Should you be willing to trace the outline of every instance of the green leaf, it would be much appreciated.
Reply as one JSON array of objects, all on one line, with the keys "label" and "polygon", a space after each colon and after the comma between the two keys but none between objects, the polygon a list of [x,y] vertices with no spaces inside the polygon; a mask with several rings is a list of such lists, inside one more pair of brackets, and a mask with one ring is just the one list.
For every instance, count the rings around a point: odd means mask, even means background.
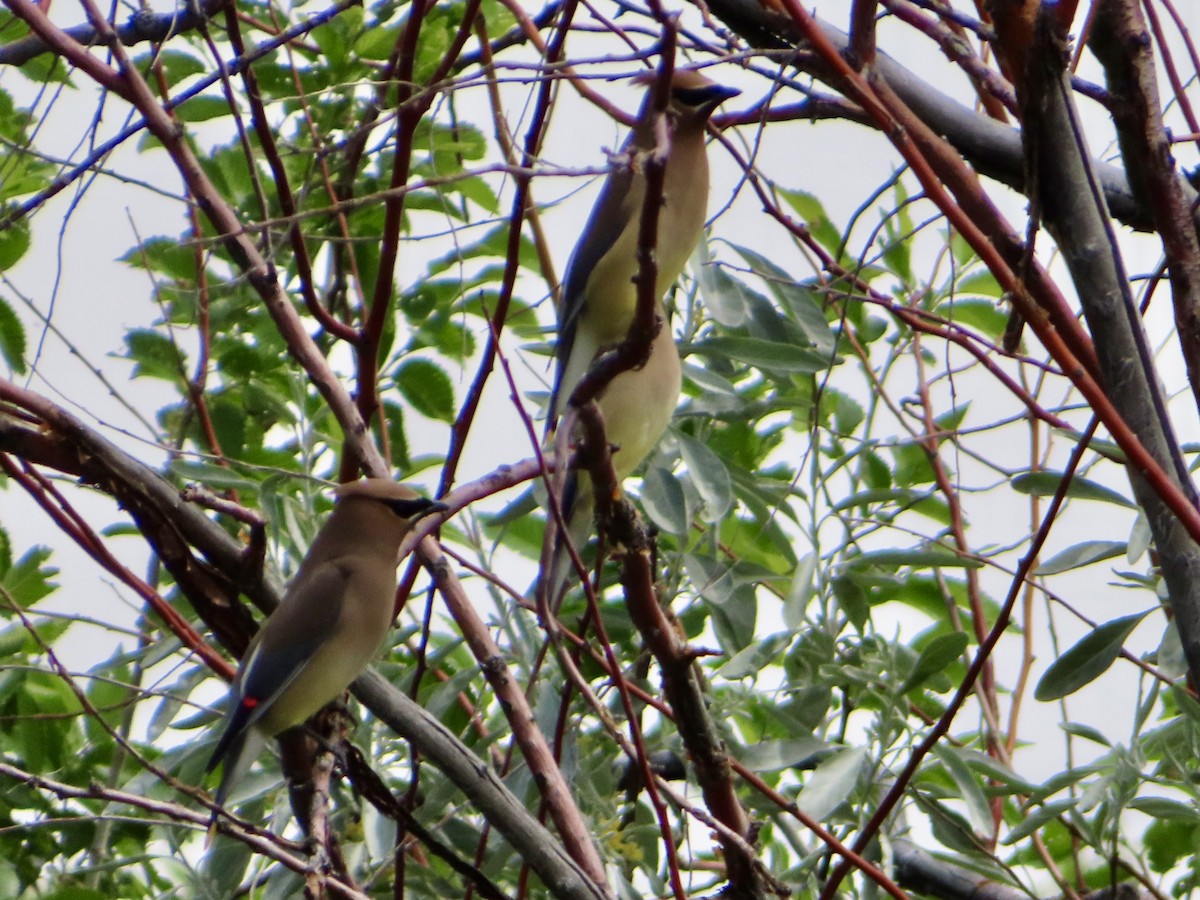
[{"label": "green leaf", "polygon": [[0,583],[21,608],[28,608],[54,591],[58,587],[50,580],[59,573],[57,568],[41,565],[52,556],[49,547],[40,546],[29,549],[13,566],[3,573]]},{"label": "green leaf", "polygon": [[941,672],[949,665],[959,660],[969,641],[968,636],[960,631],[936,636],[920,653],[912,670],[898,692],[902,694],[921,686],[924,682],[935,674]]},{"label": "green leaf", "polygon": [[420,413],[434,420],[453,422],[455,413],[455,399],[451,379],[441,366],[427,359],[413,358],[401,364],[394,375],[397,388],[408,403]]},{"label": "green leaf", "polygon": [[734,404],[726,404],[726,407],[741,408],[743,404],[735,386],[731,381],[713,372],[708,368],[684,361],[682,367],[685,378],[692,382],[702,390],[705,400],[711,402],[714,395],[718,395],[721,400],[730,399]]},{"label": "green leaf", "polygon": [[935,480],[935,474],[926,451],[914,442],[892,446],[890,450],[897,461],[891,476],[895,485],[901,487],[909,487],[919,484],[930,483]]},{"label": "green leaf", "polygon": [[130,329],[124,337],[127,348],[127,357],[135,363],[133,373],[134,377],[148,377],[177,382],[183,377],[185,360],[176,344],[162,334],[148,329]]},{"label": "green leaf", "polygon": [[1008,314],[992,301],[984,299],[968,299],[958,297],[942,302],[936,310],[947,319],[959,325],[974,329],[991,338],[998,338],[1003,332],[1007,324]]},{"label": "green leaf", "polygon": [[27,370],[25,359],[26,347],[26,341],[24,329],[19,319],[7,302],[0,298],[0,353],[14,373],[21,375],[25,374]]},{"label": "green leaf", "polygon": [[196,282],[197,274],[196,259],[192,248],[182,244],[177,239],[163,236],[147,238],[118,259],[135,268],[145,268],[150,271],[165,275],[182,284],[190,286]]},{"label": "green leaf", "polygon": [[858,629],[865,627],[870,615],[870,602],[865,590],[853,579],[843,576],[837,576],[832,581],[831,586],[833,595],[851,623]]},{"label": "green leaf", "polygon": [[446,189],[457,192],[480,207],[486,212],[492,215],[496,215],[500,208],[499,200],[491,185],[482,177],[473,176],[459,179],[448,185]]},{"label": "green leaf", "polygon": [[692,352],[741,361],[758,368],[781,373],[811,374],[827,370],[840,360],[811,349],[788,344],[748,337],[712,337],[691,346]]},{"label": "green leaf", "polygon": [[[886,240],[882,240],[882,259],[892,273],[905,285],[910,285],[914,282],[911,264],[911,250],[912,236],[907,228],[897,229],[889,216],[885,223]],[[906,218],[906,206],[900,208],[900,214]]]},{"label": "green leaf", "polygon": [[1188,821],[1195,822],[1200,819],[1200,813],[1194,805],[1188,804],[1162,797],[1144,797],[1135,799],[1129,803],[1128,807],[1142,812],[1156,819]]},{"label": "green leaf", "polygon": [[256,492],[259,486],[257,482],[228,468],[212,463],[179,459],[173,459],[169,466],[172,472],[185,482],[194,482],[214,490],[232,490]]},{"label": "green leaf", "polygon": [[964,801],[972,829],[978,835],[989,840],[994,835],[995,827],[991,806],[978,780],[955,749],[939,742],[933,749],[933,753],[942,762],[958,790],[960,798]]},{"label": "green leaf", "polygon": [[960,813],[941,801],[918,793],[917,801],[921,808],[928,814],[934,839],[947,848],[959,854],[966,856],[978,853],[981,848],[981,841],[968,820]]},{"label": "green leaf", "polygon": [[733,494],[730,474],[723,461],[711,450],[701,442],[682,434],[678,436],[681,456],[688,469],[691,480],[704,502],[704,519],[710,523],[716,523],[728,512],[733,503]]},{"label": "green leaf", "polygon": [[28,220],[21,219],[0,231],[0,273],[11,269],[25,254],[31,246],[31,233]]},{"label": "green leaf", "polygon": [[199,95],[189,99],[175,108],[175,115],[181,122],[194,123],[209,121],[226,116],[231,116],[233,111],[229,102],[226,98],[217,96]]},{"label": "green leaf", "polygon": [[1100,561],[1117,557],[1125,553],[1128,545],[1124,542],[1102,541],[1086,541],[1074,545],[1061,551],[1037,567],[1033,574],[1039,576],[1056,574],[1088,565]]},{"label": "green leaf", "polygon": [[762,639],[741,650],[715,672],[714,676],[729,680],[736,680],[756,675],[774,660],[779,653],[791,643],[794,634],[788,632],[780,632]]},{"label": "green leaf", "polygon": [[48,893],[42,895],[42,900],[108,900],[112,895],[104,891],[90,888],[80,885],[64,885]]},{"label": "green leaf", "polygon": [[1162,637],[1157,650],[1156,659],[1158,671],[1169,680],[1176,680],[1184,676],[1188,671],[1187,659],[1183,649],[1181,638],[1175,620],[1168,620],[1165,625]]},{"label": "green leaf", "polygon": [[1126,561],[1131,565],[1136,564],[1150,547],[1152,539],[1152,535],[1145,512],[1140,510],[1132,527],[1129,539],[1126,546]]},{"label": "green leaf", "polygon": [[1049,666],[1036,687],[1034,695],[1038,701],[1053,701],[1072,694],[1104,673],[1118,657],[1124,642],[1140,622],[1151,610],[1142,613],[1121,617],[1099,626],[1063,654]]},{"label": "green leaf", "polygon": [[809,601],[815,595],[814,575],[817,568],[817,554],[809,553],[799,560],[795,568],[789,588],[785,596],[783,613],[785,623],[790,629],[799,630],[804,624],[804,617]]},{"label": "green leaf", "polygon": [[403,471],[409,471],[411,467],[411,458],[403,408],[400,403],[390,399],[384,401],[384,407],[386,418],[392,462]]},{"label": "green leaf", "polygon": [[45,672],[32,671],[25,674],[16,706],[21,717],[14,729],[24,760],[25,767],[34,772],[52,771],[61,767],[69,756],[74,753],[77,735],[74,731],[75,718],[81,711],[80,701],[60,678]]},{"label": "green leaf", "polygon": [[351,52],[355,47],[355,39],[362,29],[363,12],[360,7],[350,9],[312,31],[309,36],[320,48],[322,61],[328,69],[327,76],[341,76],[348,67]]},{"label": "green leaf", "polygon": [[778,188],[779,194],[804,220],[812,236],[829,252],[837,255],[839,262],[845,257],[841,233],[828,217],[821,202],[814,194],[804,191]]},{"label": "green leaf", "polygon": [[1002,297],[1004,292],[993,274],[988,269],[981,269],[974,274],[969,275],[959,280],[956,285],[957,294],[979,294],[997,301]]},{"label": "green leaf", "polygon": [[918,491],[906,489],[874,488],[850,494],[835,503],[832,509],[839,512],[859,506],[866,508],[882,504],[887,504],[902,509],[910,508],[913,504],[931,495],[931,491]]},{"label": "green leaf", "polygon": [[1006,787],[1009,792],[1030,795],[1036,794],[1038,790],[1038,785],[1023,778],[1009,768],[998,762],[986,754],[976,751],[962,749],[957,751],[960,757],[974,770],[979,771],[998,786]]},{"label": "green leaf", "polygon": [[[1128,508],[1132,508],[1136,505],[1117,492],[1098,483],[1076,475],[1071,481],[1066,491],[1066,496],[1070,498],[1094,500],[1111,503]],[[1046,471],[1020,474],[1011,480],[1011,486],[1018,492],[1035,496],[1052,496],[1056,494],[1064,476],[1062,472]]]},{"label": "green leaf", "polygon": [[396,25],[391,27],[384,27],[378,26],[364,29],[354,44],[354,52],[363,59],[381,61],[387,60],[396,47],[400,26]]},{"label": "green leaf", "polygon": [[729,514],[718,523],[718,534],[722,547],[733,557],[763,570],[764,581],[772,575],[778,576],[777,584],[782,585],[796,565],[793,542],[781,528],[778,517],[756,517],[751,520]]},{"label": "green leaf", "polygon": [[738,754],[739,761],[753,772],[762,773],[777,771],[787,768],[800,766],[812,760],[814,756],[827,753],[830,749],[827,743],[811,735],[786,739],[761,741],[748,746]]},{"label": "green leaf", "polygon": [[949,567],[974,569],[984,566],[981,560],[963,556],[948,548],[932,546],[930,547],[909,550],[899,549],[882,550],[865,553],[848,561],[846,566],[857,570],[872,566],[895,567],[907,566],[915,568],[926,568]]},{"label": "green leaf", "polygon": [[837,754],[822,762],[807,780],[796,800],[797,805],[806,813],[819,821],[825,820],[844,803],[848,801],[855,791],[867,757],[867,751],[863,748],[852,748]]},{"label": "green leaf", "polygon": [[747,261],[755,272],[764,280],[771,291],[812,343],[815,349],[828,354],[835,349],[837,340],[819,300],[817,291],[807,285],[799,283],[784,270],[762,255],[746,247],[736,244],[730,245]]},{"label": "green leaf", "polygon": [[188,52],[176,49],[159,49],[155,52],[138,54],[133,61],[136,66],[144,72],[148,71],[149,64],[154,60],[161,65],[167,85],[172,88],[185,78],[208,71],[208,66],[199,58]]},{"label": "green leaf", "polygon": [[1105,736],[1095,728],[1084,724],[1071,722],[1060,723],[1060,728],[1067,733],[1093,742],[1105,747],[1111,747],[1111,744]]},{"label": "green leaf", "polygon": [[719,637],[729,652],[735,653],[754,643],[758,605],[755,591],[757,579],[747,576],[740,564],[730,566],[724,562],[695,554],[687,554],[684,559],[684,566],[689,578],[709,605]]},{"label": "green leaf", "polygon": [[[445,59],[450,49],[452,38],[452,33],[445,15],[454,4],[438,4],[433,7],[420,28],[417,49],[417,60],[414,69],[414,78],[419,84],[429,79]],[[444,13],[439,17],[438,12]]]},{"label": "green leaf", "polygon": [[[694,266],[700,297],[713,320],[725,328],[741,328],[748,321],[751,303],[756,294],[747,285],[730,275],[723,266],[715,264]],[[702,260],[706,255],[703,244],[698,247],[697,253]]]},{"label": "green leaf", "polygon": [[865,418],[864,410],[857,400],[840,391],[830,388],[823,393],[822,403],[832,405],[833,411],[833,421],[838,435],[852,435]]},{"label": "green leaf", "polygon": [[1045,804],[1031,812],[1026,811],[1021,821],[999,842],[1004,845],[1013,845],[1037,831],[1044,825],[1074,807],[1078,802],[1078,798],[1065,798]]},{"label": "green leaf", "polygon": [[28,629],[22,622],[0,630],[0,658],[5,658],[22,653],[35,652],[33,642]]},{"label": "green leaf", "polygon": [[1143,835],[1141,845],[1146,848],[1146,859],[1152,871],[1164,875],[1184,860],[1193,860],[1196,852],[1194,824],[1174,820],[1163,820],[1159,819],[1150,823]]},{"label": "green leaf", "polygon": [[660,529],[670,534],[686,535],[688,528],[688,520],[684,490],[678,479],[668,470],[662,467],[652,466],[645,473],[640,497],[642,506],[650,520]]}]

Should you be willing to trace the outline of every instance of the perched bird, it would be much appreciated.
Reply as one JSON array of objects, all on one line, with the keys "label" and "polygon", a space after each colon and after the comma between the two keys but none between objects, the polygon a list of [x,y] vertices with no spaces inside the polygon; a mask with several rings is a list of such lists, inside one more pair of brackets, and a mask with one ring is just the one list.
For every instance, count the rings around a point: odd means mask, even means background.
[{"label": "perched bird", "polygon": [[407,487],[387,479],[372,478],[342,485],[336,491],[339,500],[316,536],[280,604],[251,641],[231,688],[224,730],[208,765],[208,772],[224,762],[215,804],[223,806],[233,785],[242,777],[269,738],[300,724],[348,688],[374,657],[391,625],[397,584],[396,569],[399,544],[420,517],[446,509],[444,504],[425,499]]},{"label": "perched bird", "polygon": [[[679,355],[660,300],[678,278],[700,239],[706,215],[709,181],[705,141],[706,123],[717,106],[740,91],[714,83],[694,70],[676,70],[672,76],[666,119],[669,146],[655,246],[657,273],[655,292],[664,324],[652,344],[649,360],[643,367],[623,372],[610,381],[598,399],[609,443],[617,447],[612,460],[619,480],[628,476],[658,443],[670,420],[681,390]],[[639,232],[647,186],[640,157],[656,148],[652,87],[620,154],[627,160],[610,172],[568,264],[558,314],[557,368],[549,412],[552,428],[564,414],[570,396],[598,355],[622,343],[636,314]],[[594,503],[588,475],[581,472],[569,475],[563,494],[563,510],[572,544],[581,549],[590,531]],[[546,583],[551,605],[560,603],[571,568],[566,543],[560,535],[551,557]]]}]

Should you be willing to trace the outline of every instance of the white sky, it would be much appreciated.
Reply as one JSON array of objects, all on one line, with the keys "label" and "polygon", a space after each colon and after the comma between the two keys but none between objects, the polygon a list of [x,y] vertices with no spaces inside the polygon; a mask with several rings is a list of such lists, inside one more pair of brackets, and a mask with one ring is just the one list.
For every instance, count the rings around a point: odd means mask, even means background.
[{"label": "white sky", "polygon": [[[121,393],[148,416],[176,396],[162,381],[129,381],[129,363],[113,357],[129,327],[146,326],[158,318],[146,274],[114,262],[141,238],[182,233],[184,222],[179,204],[136,185],[99,177],[71,214],[56,258],[56,231],[76,198],[70,190],[49,203],[35,218],[36,250],[6,277],[44,313],[53,299],[53,321],[91,365],[100,366]],[[747,141],[761,138],[758,168],[775,176],[781,186],[816,192],[838,224],[844,223],[873,187],[888,179],[899,159],[885,138],[864,128],[836,122],[797,122],[741,131]],[[55,335],[48,335],[31,387],[59,402],[145,462],[157,466],[164,458],[141,426]],[[61,548],[56,554],[62,588],[39,607],[132,626],[139,603],[87,560]],[[555,114],[544,156],[549,163],[573,166],[603,166],[603,148],[616,148],[624,135],[603,113],[564,88],[560,99],[573,105],[570,114]],[[490,419],[475,429],[459,474],[460,484],[531,453],[508,403],[508,388],[497,370],[484,401]],[[1128,743],[1135,682],[1128,665],[1119,665],[1069,701],[1070,718],[1096,727],[1115,741]],[[767,243],[776,262],[803,278],[812,273],[797,250],[780,244],[781,230],[762,215],[756,198],[744,187],[715,224],[712,241],[719,249],[722,238],[760,248]],[[1151,598],[1108,586],[1110,569],[1127,567],[1118,560],[1054,579],[1051,586],[1092,618],[1103,621],[1146,608]],[[543,216],[560,275],[599,185],[550,178],[534,188],[541,203],[575,192]],[[1021,732],[1038,743],[1020,752],[1017,768],[1034,781],[1062,769],[1061,710],[1026,697]],[[1028,500],[1002,489],[969,506],[973,545],[1010,544],[1028,531]],[[1094,502],[1071,505],[1046,549],[1043,559],[1080,540],[1125,540],[1133,516]],[[880,45],[933,82],[967,100],[961,75],[906,28],[886,22],[880,31]],[[38,144],[63,156],[87,136],[96,95],[85,89],[64,94],[53,107]],[[17,489],[0,495],[16,554],[40,543],[62,548],[60,534]],[[1178,394],[1187,384],[1172,334],[1173,322],[1166,289],[1161,289],[1147,322],[1156,346],[1162,342],[1161,375],[1170,392]],[[1017,404],[994,383],[973,373],[955,379],[957,399],[974,403],[966,425],[979,425]],[[180,181],[161,152],[141,156],[130,146],[119,148],[107,165],[176,194]],[[112,653],[113,636],[79,627],[68,644],[72,667],[83,669]],[[739,182],[738,173],[720,147],[714,147],[711,210],[722,209]],[[741,109],[760,101],[768,85],[724,65],[712,75],[746,90],[729,108]],[[1153,240],[1126,234],[1130,273],[1144,273],[1156,267],[1159,252]],[[95,523],[123,520],[109,501],[89,491],[70,491],[71,500]],[[1183,442],[1200,440],[1192,396],[1184,391],[1171,404]],[[448,431],[431,423],[410,431],[413,453],[444,453]],[[1039,598],[1034,618],[1039,674],[1055,655],[1046,632],[1045,605]],[[136,573],[145,571],[144,545],[136,539],[114,538],[109,545]],[[1016,638],[1007,640],[996,658],[1001,684],[1012,685],[1020,658]],[[1151,615],[1127,646],[1139,653],[1157,647],[1163,620]],[[1023,228],[1024,199],[988,184],[1013,222]],[[865,384],[848,363],[834,373],[835,386],[865,398]],[[410,284],[425,272],[423,254],[403,253],[399,281]],[[1068,615],[1055,615],[1061,648],[1071,645],[1084,631]],[[1012,468],[1028,467],[1027,433],[1012,427]],[[100,132],[105,135],[124,124],[124,105],[110,98]],[[39,339],[39,324],[6,286],[0,289],[25,320],[31,345]],[[818,13],[844,27],[849,4],[830,0],[817,4]],[[954,458],[965,481],[994,481],[967,458]],[[1080,103],[1097,136],[1111,130],[1093,103]],[[625,109],[636,109],[638,92],[615,84],[610,93]],[[983,582],[993,598],[1002,599],[1008,580],[988,571]],[[518,562],[504,577],[516,585],[528,584],[533,568]],[[481,113],[472,120],[486,129],[482,90],[458,108],[467,121],[475,97]],[[55,20],[72,25],[80,15],[77,6],[55,6]],[[517,363],[515,369],[526,390],[537,389],[537,373]],[[1195,146],[1180,145],[1178,160],[1184,168],[1196,165]],[[1110,467],[1100,475],[1125,494],[1129,485]],[[0,83],[21,98],[30,96],[7,71]],[[522,89],[510,87],[512,121],[516,124]],[[460,400],[475,373],[468,368],[455,385]],[[911,616],[897,614],[894,626],[908,633],[915,626]],[[1200,24],[1197,6],[1180,4],[1193,27]],[[807,447],[799,435],[788,447],[798,461]],[[782,628],[764,608],[763,633]],[[878,215],[868,213],[858,236],[877,223]],[[925,346],[941,360],[944,348],[929,339]],[[892,532],[883,532],[883,543],[905,543]],[[420,479],[431,488],[438,472],[429,470]],[[1094,151],[1111,158],[1111,147],[1093,146]],[[1083,76],[1100,80],[1089,62]],[[1058,458],[1063,460],[1069,443],[1060,441]],[[959,725],[974,725],[966,712]]]}]

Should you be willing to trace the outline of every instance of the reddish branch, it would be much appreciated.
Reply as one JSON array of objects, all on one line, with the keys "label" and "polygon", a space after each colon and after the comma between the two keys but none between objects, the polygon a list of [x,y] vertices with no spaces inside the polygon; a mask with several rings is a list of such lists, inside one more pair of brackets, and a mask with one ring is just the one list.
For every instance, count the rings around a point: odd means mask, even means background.
[{"label": "reddish branch", "polygon": [[[1074,448],[1063,477],[1037,531],[1033,536],[1028,550],[1020,562],[996,621],[980,646],[964,678],[941,716],[913,751],[908,761],[851,845],[853,851],[861,853],[879,831],[900,800],[922,762],[937,743],[947,735],[954,720],[974,688],[976,682],[990,661],[991,655],[1006,629],[1013,610],[1056,520],[1076,470],[1088,448],[1088,441],[1079,441]],[[838,887],[853,865],[851,858],[846,855],[832,871],[821,893],[820,900],[831,900],[837,895]]]},{"label": "reddish branch", "polygon": [[[614,545],[623,547],[622,579],[628,612],[660,669],[664,691],[692,761],[708,810],[730,833],[717,835],[724,853],[730,896],[757,899],[778,888],[752,852],[754,837],[749,817],[738,798],[727,751],[708,709],[692,650],[669,622],[655,592],[651,545],[630,506],[613,504],[620,491],[610,460],[602,421],[592,402],[616,376],[646,362],[655,336],[664,325],[658,312],[656,245],[669,137],[659,128],[659,145],[642,161],[646,187],[638,234],[637,310],[628,334],[619,346],[596,360],[569,397],[569,408],[576,410],[583,433],[578,462],[589,470],[602,534],[611,533]],[[659,67],[653,88],[652,108],[661,123],[669,100],[669,85],[673,66],[676,23],[653,4],[663,35]]]},{"label": "reddish branch", "polygon": [[[1155,219],[1156,229],[1161,238],[1173,295],[1177,330],[1194,397],[1200,406],[1200,246],[1190,203],[1181,190],[1170,139],[1162,118],[1151,38],[1137,2],[1125,0],[1103,0],[1097,4],[1090,46],[1104,66],[1123,160],[1135,195],[1144,194]],[[1174,95],[1182,103],[1186,98],[1181,88]]]},{"label": "reddish branch", "polygon": [[379,363],[378,356],[386,324],[394,314],[395,272],[405,208],[406,194],[400,190],[409,180],[412,162],[414,136],[421,121],[436,97],[438,84],[449,74],[472,31],[472,24],[479,11],[481,0],[467,0],[456,33],[437,68],[424,85],[418,86],[415,77],[418,38],[425,17],[432,5],[428,0],[414,0],[409,5],[406,22],[401,31],[389,65],[395,71],[390,81],[397,91],[397,119],[389,187],[394,192],[384,204],[384,222],[378,270],[369,308],[365,309],[356,347],[358,375],[357,406],[364,422],[371,422],[379,407],[377,388]]},{"label": "reddish branch", "polygon": [[[266,261],[241,225],[237,215],[208,179],[178,125],[155,99],[107,23],[91,3],[85,0],[92,24],[113,53],[119,68],[110,68],[59,30],[31,0],[5,0],[13,11],[55,51],[101,85],[134,106],[143,115],[152,134],[160,140],[232,258],[262,300],[293,357],[301,365],[341,425],[349,449],[363,471],[376,477],[389,477],[390,469],[372,442],[363,417],[307,331],[289,297],[283,292],[273,265]],[[518,741],[532,769],[539,774],[538,783],[569,853],[598,886],[606,883],[603,864],[561,771],[552,764],[553,757],[536,726],[523,693],[507,691],[505,708]],[[438,585],[464,630],[475,632],[472,646],[483,654],[479,658],[496,686],[511,683],[499,651],[468,601],[451,568],[432,540],[426,539],[419,550],[436,574]]]},{"label": "reddish branch", "polygon": [[[245,66],[241,73],[245,86],[244,94],[250,107],[253,127],[271,172],[271,178],[283,217],[288,219],[287,233],[297,271],[297,278],[306,308],[316,321],[333,337],[354,344],[357,340],[357,332],[350,326],[334,317],[317,296],[311,259],[298,218],[294,218],[298,208],[283,160],[275,139],[275,132],[265,110],[257,79],[252,66]],[[226,10],[227,34],[235,53],[240,57],[246,54],[238,17],[233,10]],[[251,172],[255,170],[255,160],[249,158],[247,162]]]},{"label": "reddish branch", "polygon": [[[1098,381],[1090,340],[1061,299],[1049,280],[1024,283],[992,242],[1004,236],[1014,242],[1013,232],[1001,218],[959,156],[919,121],[886,85],[878,80],[869,84],[851,70],[796,0],[784,0],[794,21],[830,65],[839,71],[848,95],[864,107],[909,163],[930,198],[991,270],[1035,332],[1043,345],[1087,400],[1126,455],[1130,465],[1146,479],[1194,540],[1200,540],[1200,513],[1121,416]],[[943,182],[954,190],[958,203],[945,192]],[[945,151],[940,157],[931,155],[937,147]],[[986,231],[976,224],[981,221],[990,226]]]},{"label": "reddish branch", "polygon": [[161,618],[169,631],[219,675],[227,680],[232,678],[233,668],[226,659],[204,640],[185,618],[152,587],[134,574],[114,557],[101,539],[73,509],[48,480],[29,465],[17,466],[7,454],[0,453],[0,469],[25,489],[55,523],[103,568],[130,588]]},{"label": "reddish branch", "polygon": [[[507,318],[520,266],[520,253],[524,222],[532,203],[531,183],[532,167],[540,155],[552,103],[554,82],[550,77],[543,77],[540,81],[529,127],[525,136],[520,169],[516,176],[513,202],[508,218],[508,236],[505,253],[504,273],[501,277],[496,306],[489,317],[489,336],[474,378],[452,427],[450,445],[439,488],[439,496],[451,487],[487,382],[494,368],[500,340]],[[565,3],[552,41],[544,50],[545,66],[554,67],[563,58],[565,45],[577,4],[572,0]]]},{"label": "reddish branch", "polygon": [[[258,570],[246,572],[243,546],[195,507],[181,500],[178,492],[161,477],[130,458],[60,408],[38,396],[0,380],[0,450],[84,479],[114,497],[129,514],[209,626],[218,629],[246,616],[237,633],[241,647],[222,637],[239,654],[255,627],[241,604],[232,604],[239,590],[266,611],[276,606],[282,591]],[[562,896],[603,900],[609,896],[603,884],[582,870],[504,787],[487,766],[425,712],[374,673],[367,672],[353,686],[362,703],[437,764],[548,883],[558,885]],[[537,461],[528,460],[505,469],[446,498],[454,509],[532,478],[541,470]],[[533,716],[518,687],[510,687],[499,696],[508,716],[531,725]],[[228,606],[215,616],[197,600],[208,590]],[[440,555],[438,573],[443,586],[459,583]],[[425,535],[414,535],[428,552],[436,553],[436,545]],[[492,676],[506,678],[498,656],[493,654]],[[211,564],[191,556],[191,546],[199,548]],[[486,627],[476,618],[471,626],[486,637]],[[456,602],[470,605],[459,589]],[[238,828],[239,839],[255,844]],[[548,798],[548,804],[561,802],[557,795]],[[568,847],[573,836],[560,836]],[[562,775],[554,768],[549,779]]]}]

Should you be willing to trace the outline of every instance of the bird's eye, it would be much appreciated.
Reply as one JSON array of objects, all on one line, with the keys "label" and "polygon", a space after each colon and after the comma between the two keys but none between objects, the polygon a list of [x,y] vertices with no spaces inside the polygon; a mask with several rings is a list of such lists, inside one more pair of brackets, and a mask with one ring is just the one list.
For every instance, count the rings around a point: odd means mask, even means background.
[{"label": "bird's eye", "polygon": [[385,504],[398,516],[405,519],[411,519],[446,509],[446,505],[424,498],[414,498],[410,499],[402,499],[384,500]]},{"label": "bird's eye", "polygon": [[721,96],[720,91],[714,91],[711,85],[709,88],[675,88],[672,93],[681,106],[699,108]]}]

